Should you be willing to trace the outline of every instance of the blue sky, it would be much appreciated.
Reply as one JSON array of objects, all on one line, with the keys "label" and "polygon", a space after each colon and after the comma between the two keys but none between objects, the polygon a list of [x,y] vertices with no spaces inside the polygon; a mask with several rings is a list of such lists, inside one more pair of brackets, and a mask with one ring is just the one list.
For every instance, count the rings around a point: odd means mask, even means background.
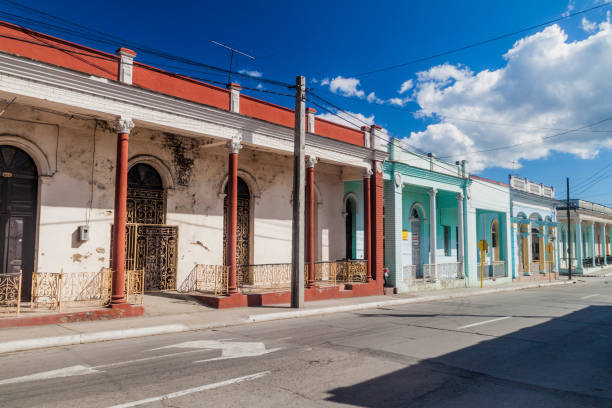
[{"label": "blue sky", "polygon": [[[254,2],[250,1],[216,2],[174,1],[171,6],[162,1],[97,2],[29,0],[28,5],[103,32],[223,68],[230,62],[226,51],[210,43],[210,39],[226,43],[257,57],[255,61],[237,57],[234,68],[257,72],[265,77],[293,83],[296,75],[305,75],[314,92],[364,120],[383,126],[393,137],[409,138],[410,147],[433,153],[452,161],[466,157],[480,175],[507,182],[509,172],[556,187],[558,199],[565,192],[565,177],[569,175],[583,198],[612,205],[612,174],[588,188],[589,176],[601,169],[612,172],[612,131],[612,120],[587,129],[542,141],[542,138],[612,117],[612,102],[602,96],[612,93],[612,26],[606,13],[612,5],[562,21],[555,27],[539,29],[447,56],[363,77],[356,74],[430,55],[527,27],[599,4],[602,0],[550,1],[434,1],[374,2],[366,1]],[[193,72],[177,63],[141,54],[136,59],[200,77],[223,81],[227,77],[211,72]],[[112,52],[115,47],[44,28],[21,23],[35,29]],[[250,91],[254,95],[289,107],[293,102],[289,98]],[[243,85],[286,93],[291,91],[256,81],[240,80]],[[0,11],[35,17],[0,1]],[[520,147],[479,153],[473,152],[519,143]],[[410,85],[404,93],[398,93],[403,84]]]}]

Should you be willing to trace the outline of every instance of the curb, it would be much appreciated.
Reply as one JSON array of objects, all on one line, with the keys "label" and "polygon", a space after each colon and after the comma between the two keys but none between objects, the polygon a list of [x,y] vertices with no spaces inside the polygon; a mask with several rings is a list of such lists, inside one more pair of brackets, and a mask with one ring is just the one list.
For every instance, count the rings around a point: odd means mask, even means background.
[{"label": "curb", "polygon": [[513,288],[483,289],[482,291],[460,294],[435,295],[401,299],[395,299],[383,301],[362,303],[351,305],[337,306],[315,309],[262,314],[247,316],[248,322],[260,322],[312,316],[338,313],[391,306],[451,299],[475,296],[537,288],[576,283],[576,280],[545,283],[537,283],[517,288]]},{"label": "curb", "polygon": [[37,338],[25,340],[18,340],[6,342],[0,342],[0,354],[32,350],[43,348],[66,346],[106,341],[126,339],[148,336],[218,328],[241,325],[249,323],[253,323],[346,312],[391,306],[477,296],[495,293],[516,291],[520,290],[576,283],[576,280],[547,283],[537,283],[521,287],[515,287],[492,289],[483,289],[482,291],[459,294],[436,295],[354,304],[313,309],[251,315],[244,319],[240,319],[232,321],[190,325],[181,323],[121,330],[114,330],[61,336]]}]

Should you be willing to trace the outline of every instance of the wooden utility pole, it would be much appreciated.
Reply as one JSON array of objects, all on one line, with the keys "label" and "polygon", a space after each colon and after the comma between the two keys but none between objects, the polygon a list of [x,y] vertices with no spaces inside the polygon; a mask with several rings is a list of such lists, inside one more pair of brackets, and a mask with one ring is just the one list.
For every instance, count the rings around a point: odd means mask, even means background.
[{"label": "wooden utility pole", "polygon": [[568,250],[567,248],[568,256],[568,275],[570,281],[572,278],[572,260],[571,253],[572,255],[571,245],[571,225],[570,218],[571,214],[570,209],[570,187],[569,177],[566,178],[566,189],[567,187],[566,202],[567,220],[568,226],[567,230],[568,238]]},{"label": "wooden utility pole", "polygon": [[305,186],[305,76],[297,76],[296,80],[294,142],[293,201],[292,242],[292,261],[291,308],[302,308],[304,305],[304,251],[305,235],[304,218]]}]

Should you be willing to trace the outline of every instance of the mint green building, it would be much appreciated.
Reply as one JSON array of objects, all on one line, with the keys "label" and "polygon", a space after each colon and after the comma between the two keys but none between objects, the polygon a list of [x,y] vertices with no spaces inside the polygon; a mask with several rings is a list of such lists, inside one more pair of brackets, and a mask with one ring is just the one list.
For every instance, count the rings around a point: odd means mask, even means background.
[{"label": "mint green building", "polygon": [[508,265],[510,250],[508,237],[510,203],[509,186],[470,176],[467,160],[453,164],[436,159],[433,154],[423,155],[409,152],[401,147],[402,140],[393,139],[390,144],[390,156],[384,167],[384,259],[388,274],[387,285],[396,287],[398,292],[449,287],[469,286],[479,284],[480,255],[476,243],[484,238],[489,243],[490,249],[483,259],[483,274],[486,284],[511,280]]}]

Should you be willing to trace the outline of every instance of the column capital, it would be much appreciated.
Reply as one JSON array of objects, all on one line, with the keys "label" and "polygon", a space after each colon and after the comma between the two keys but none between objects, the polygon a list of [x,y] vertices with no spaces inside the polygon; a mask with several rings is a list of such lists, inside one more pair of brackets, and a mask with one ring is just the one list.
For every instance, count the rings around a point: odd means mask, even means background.
[{"label": "column capital", "polygon": [[464,197],[463,193],[459,192],[461,193],[456,194],[457,201],[458,200],[463,200]]},{"label": "column capital", "polygon": [[363,177],[368,179],[372,176],[373,172],[370,168],[365,168],[363,172]]},{"label": "column capital", "polygon": [[314,168],[315,164],[319,161],[318,160],[315,156],[307,155],[305,159],[307,168]]},{"label": "column capital", "polygon": [[433,188],[429,190],[428,189],[428,194],[431,196],[435,196],[437,194],[438,190],[437,188]]},{"label": "column capital", "polygon": [[129,134],[134,127],[134,124],[131,118],[121,116],[116,118],[114,124],[113,122],[113,127],[116,131],[118,133],[125,133]]},{"label": "column capital", "polygon": [[233,138],[227,142],[227,147],[230,154],[238,154],[241,149],[242,149],[241,140],[240,138]]}]

